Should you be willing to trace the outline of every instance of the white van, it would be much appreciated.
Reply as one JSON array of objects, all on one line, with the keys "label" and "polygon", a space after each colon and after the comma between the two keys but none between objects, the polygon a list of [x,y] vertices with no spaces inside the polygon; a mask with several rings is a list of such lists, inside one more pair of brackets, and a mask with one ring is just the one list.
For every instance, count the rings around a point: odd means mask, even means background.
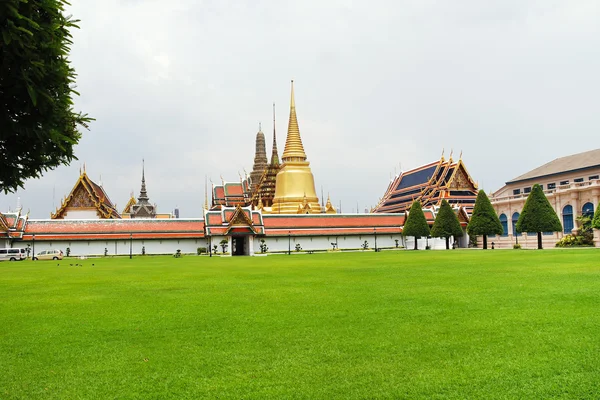
[{"label": "white van", "polygon": [[27,259],[26,248],[0,248],[0,261],[4,261],[8,260],[11,261],[18,261]]}]

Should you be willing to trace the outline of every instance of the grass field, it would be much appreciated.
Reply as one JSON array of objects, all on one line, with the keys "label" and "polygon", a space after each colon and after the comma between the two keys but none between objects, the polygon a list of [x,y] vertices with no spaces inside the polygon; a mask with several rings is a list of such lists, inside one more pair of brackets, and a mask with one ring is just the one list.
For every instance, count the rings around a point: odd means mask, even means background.
[{"label": "grass field", "polygon": [[0,399],[39,399],[329,398],[599,398],[600,390],[600,250],[508,251],[406,251],[228,258],[207,257],[64,260],[41,262],[0,263]]}]

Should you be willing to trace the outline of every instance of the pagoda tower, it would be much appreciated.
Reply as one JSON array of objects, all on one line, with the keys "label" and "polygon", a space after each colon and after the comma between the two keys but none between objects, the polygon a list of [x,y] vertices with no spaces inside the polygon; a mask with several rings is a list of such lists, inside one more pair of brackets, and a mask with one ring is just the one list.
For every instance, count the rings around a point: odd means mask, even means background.
[{"label": "pagoda tower", "polygon": [[146,188],[145,177],[145,173],[144,160],[143,162],[141,188],[137,203],[131,206],[131,218],[156,218],[156,210],[154,205],[150,204],[149,199]]},{"label": "pagoda tower", "polygon": [[272,205],[275,194],[276,180],[277,175],[281,168],[277,147],[275,121],[275,104],[273,104],[273,139],[271,160],[269,164],[266,168],[254,192],[253,193],[252,204],[257,208],[263,209],[266,213],[270,212],[270,208]]},{"label": "pagoda tower", "polygon": [[265,136],[261,129],[260,123],[259,126],[259,130],[256,135],[255,155],[253,169],[250,175],[251,183],[250,189],[252,194],[254,193],[261,178],[268,164],[268,160],[266,154]]},{"label": "pagoda tower", "polygon": [[276,183],[275,196],[273,200],[272,213],[292,214],[303,213],[321,213],[321,207],[315,189],[314,178],[311,170],[303,147],[297,120],[294,95],[293,80],[291,83],[291,95],[290,114],[285,148],[282,157],[283,164],[281,169],[276,178]]}]

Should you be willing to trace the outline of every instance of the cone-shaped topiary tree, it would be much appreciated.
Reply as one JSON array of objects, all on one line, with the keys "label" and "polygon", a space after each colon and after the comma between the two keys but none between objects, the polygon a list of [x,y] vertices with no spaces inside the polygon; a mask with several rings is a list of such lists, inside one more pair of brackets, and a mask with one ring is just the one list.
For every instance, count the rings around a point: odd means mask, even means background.
[{"label": "cone-shaped topiary tree", "polygon": [[518,233],[525,232],[537,232],[538,249],[542,249],[542,232],[556,232],[562,229],[560,221],[556,213],[550,204],[539,184],[535,184],[527,198],[522,211],[516,224],[516,229]]},{"label": "cone-shaped topiary tree", "polygon": [[450,205],[446,200],[442,200],[442,202],[431,231],[431,236],[445,238],[446,242],[446,249],[449,249],[449,239],[451,236],[458,237],[462,236],[463,232],[460,223],[456,214]]},{"label": "cone-shaped topiary tree", "polygon": [[417,242],[419,237],[426,237],[430,235],[430,230],[423,212],[419,201],[414,201],[409,212],[409,214],[405,222],[403,229],[403,236],[414,236],[415,238],[414,250],[418,250]]},{"label": "cone-shaped topiary tree", "polygon": [[596,229],[600,229],[600,204],[598,204],[592,221],[592,227]]},{"label": "cone-shaped topiary tree", "polygon": [[487,235],[494,234],[503,234],[503,227],[496,213],[487,196],[483,190],[480,190],[477,196],[473,212],[469,223],[467,227],[467,232],[472,236],[483,235],[483,249],[487,249]]}]

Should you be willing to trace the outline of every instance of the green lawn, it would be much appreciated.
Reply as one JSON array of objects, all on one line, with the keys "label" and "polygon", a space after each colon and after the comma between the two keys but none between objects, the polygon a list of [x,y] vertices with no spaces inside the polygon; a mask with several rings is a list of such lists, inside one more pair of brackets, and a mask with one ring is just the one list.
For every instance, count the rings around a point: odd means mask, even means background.
[{"label": "green lawn", "polygon": [[180,259],[165,257],[140,257],[133,259],[98,259],[37,262],[0,263],[0,399],[44,399],[323,398],[436,398],[599,398],[600,389],[600,249],[528,251],[401,251],[232,258],[187,256]]}]

